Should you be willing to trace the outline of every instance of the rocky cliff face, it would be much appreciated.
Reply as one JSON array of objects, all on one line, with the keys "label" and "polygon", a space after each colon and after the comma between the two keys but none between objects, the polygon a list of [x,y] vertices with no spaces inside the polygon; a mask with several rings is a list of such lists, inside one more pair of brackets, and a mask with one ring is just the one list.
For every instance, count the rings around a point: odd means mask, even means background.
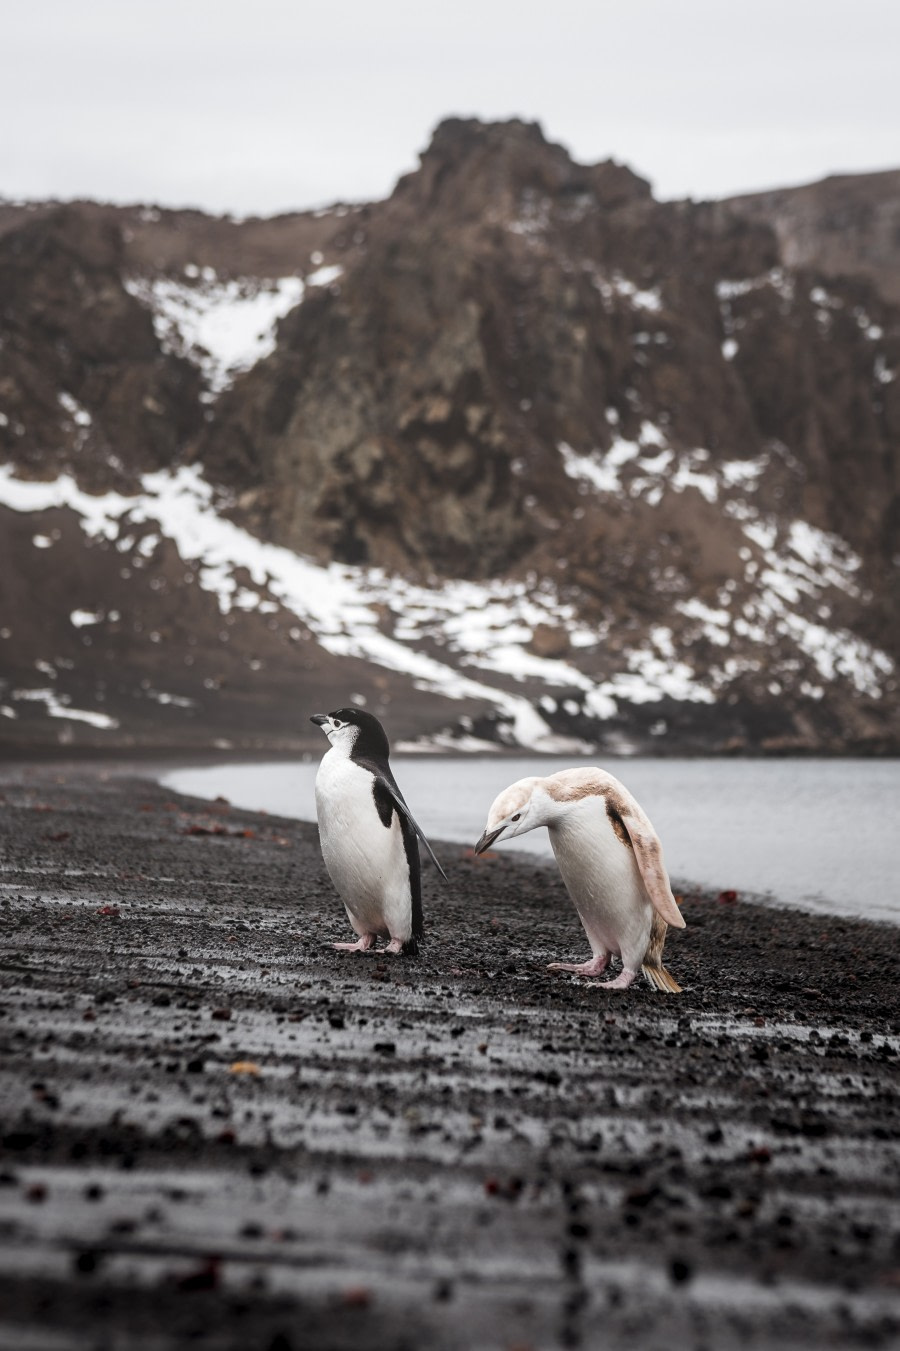
[{"label": "rocky cliff face", "polygon": [[[835,251],[830,227],[804,228],[802,250],[789,244],[790,193],[710,204],[656,203],[645,183],[621,165],[578,166],[533,125],[449,121],[387,202],[264,221],[227,222],[194,214],[80,205],[0,208],[0,495],[6,567],[0,580],[3,735],[71,738],[301,743],[302,709],[359,697],[390,717],[395,734],[575,748],[886,750],[900,742],[896,697],[900,309],[862,224]],[[886,220],[900,202],[900,174],[843,181],[860,221]]]}]

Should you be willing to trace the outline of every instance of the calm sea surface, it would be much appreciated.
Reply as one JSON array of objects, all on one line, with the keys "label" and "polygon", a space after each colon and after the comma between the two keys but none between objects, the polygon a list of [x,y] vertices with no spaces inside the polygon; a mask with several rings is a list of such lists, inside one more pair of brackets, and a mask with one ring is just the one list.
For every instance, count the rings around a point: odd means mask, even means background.
[{"label": "calm sea surface", "polygon": [[[775,902],[833,914],[857,915],[900,923],[900,761],[840,760],[659,760],[638,758],[616,761],[606,758],[602,765],[624,782],[641,803],[661,837],[669,870],[677,886],[692,883],[762,895]],[[395,775],[415,817],[430,838],[474,844],[483,829],[490,804],[501,789],[522,776],[548,774],[579,762],[571,757],[462,758],[399,755],[391,758]],[[239,806],[306,820],[315,820],[314,783],[318,760],[303,762],[223,765],[166,772],[161,781],[175,791],[211,799],[220,794]],[[499,847],[552,856],[545,830],[539,830]]]}]

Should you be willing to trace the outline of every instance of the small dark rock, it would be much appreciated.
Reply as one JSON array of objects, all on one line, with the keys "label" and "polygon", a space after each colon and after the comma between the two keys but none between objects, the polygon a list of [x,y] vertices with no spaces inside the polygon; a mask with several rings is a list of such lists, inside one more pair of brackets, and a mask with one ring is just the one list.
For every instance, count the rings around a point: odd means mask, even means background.
[{"label": "small dark rock", "polygon": [[670,1263],[669,1269],[670,1279],[673,1284],[683,1284],[691,1280],[693,1275],[693,1269],[690,1263],[681,1258],[675,1258]]}]

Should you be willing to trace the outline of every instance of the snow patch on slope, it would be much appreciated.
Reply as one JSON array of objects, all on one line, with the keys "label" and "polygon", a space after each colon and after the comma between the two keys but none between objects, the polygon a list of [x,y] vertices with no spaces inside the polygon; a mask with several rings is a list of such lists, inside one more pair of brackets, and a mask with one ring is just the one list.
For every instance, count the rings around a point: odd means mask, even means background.
[{"label": "snow patch on slope", "polygon": [[76,609],[70,613],[70,621],[72,625],[78,628],[97,624],[101,622],[103,618],[103,611],[94,612],[82,609]]},{"label": "snow patch on slope", "polygon": [[63,391],[58,394],[58,401],[74,424],[81,428],[89,428],[92,424],[92,416],[70,393]]},{"label": "snow patch on slope", "polygon": [[[810,660],[823,680],[848,679],[860,693],[880,699],[882,681],[893,673],[894,664],[886,654],[845,629],[828,627],[808,617],[811,601],[821,617],[830,617],[830,607],[822,604],[826,591],[833,588],[857,600],[861,593],[855,576],[862,562],[843,540],[802,521],[792,521],[783,540],[774,521],[761,519],[743,524],[743,533],[757,548],[743,554],[747,579],[754,587],[753,593],[733,622],[734,632],[770,647],[778,637],[787,638]],[[795,608],[802,604],[806,614]]]},{"label": "snow patch on slope", "polygon": [[580,455],[565,442],[561,442],[558,447],[568,476],[586,482],[601,492],[614,493],[622,491],[621,467],[640,456],[640,444],[616,436],[608,452]]},{"label": "snow patch on slope", "polygon": [[[139,496],[85,494],[68,474],[46,483],[17,480],[8,467],[0,467],[0,503],[27,513],[67,506],[77,513],[86,534],[137,548],[139,527],[153,528],[140,543],[168,538],[225,615],[235,607],[269,614],[281,606],[306,623],[325,649],[337,655],[357,657],[408,675],[417,687],[451,699],[484,701],[496,709],[510,743],[542,750],[572,751],[583,746],[556,735],[533,701],[514,691],[525,680],[553,687],[568,712],[602,720],[616,716],[619,702],[644,703],[666,698],[713,704],[718,690],[739,672],[728,657],[703,681],[677,648],[673,630],[658,624],[643,643],[623,653],[623,670],[599,682],[562,656],[541,656],[532,646],[537,627],[565,628],[571,650],[596,648],[605,630],[578,626],[575,611],[546,579],[507,580],[481,584],[457,580],[429,588],[375,569],[317,564],[280,546],[267,544],[218,514],[214,491],[196,467],[145,474]],[[734,633],[768,648],[784,636],[812,660],[821,678],[845,677],[863,692],[878,695],[880,681],[894,669],[888,658],[846,631],[831,632],[809,618],[810,600],[817,602],[828,587],[857,597],[859,560],[841,539],[796,520],[779,541],[776,524],[753,513],[753,519],[739,518],[748,545],[740,552],[753,596],[732,615],[725,588],[718,609],[696,599],[680,598],[674,610],[712,643],[725,648]],[[619,438],[599,466],[613,476],[629,463],[663,472],[673,458],[658,427],[645,422],[635,442]],[[709,480],[719,488],[729,480],[746,488],[762,470],[761,462],[734,462]],[[96,621],[96,607],[86,604],[72,612],[73,623],[86,626]],[[234,574],[245,569],[254,590]]]},{"label": "snow patch on slope", "polygon": [[[276,323],[303,300],[307,283],[296,275],[273,280],[248,279],[220,280],[212,268],[188,268],[188,281],[177,281],[167,277],[127,279],[124,284],[128,292],[152,312],[154,330],[163,350],[188,359],[198,366],[213,394],[221,393],[238,373],[244,372],[274,351]],[[340,274],[340,269],[322,269],[307,280],[314,285],[324,285]]]},{"label": "snow patch on slope", "polygon": [[[48,716],[73,721],[80,721],[102,730],[115,729],[118,725],[118,720],[95,711],[75,709],[69,706],[65,695],[59,695],[51,689],[43,688],[33,690],[19,689],[12,691],[11,697],[14,701],[39,702],[45,705]],[[16,716],[15,712],[10,710],[11,716]]]},{"label": "snow patch on slope", "polygon": [[[709,702],[713,696],[669,650],[661,654],[653,645],[627,654],[628,670],[598,684],[565,660],[543,658],[528,649],[536,626],[575,621],[573,608],[561,602],[553,586],[506,581],[481,585],[455,580],[430,589],[376,570],[316,564],[282,547],[265,543],[216,513],[213,490],[195,467],[144,475],[139,497],[108,493],[98,497],[83,492],[68,474],[46,484],[15,479],[7,467],[0,467],[0,501],[20,512],[68,506],[78,514],[86,534],[112,541],[132,538],[135,527],[149,524],[174,543],[183,561],[196,564],[200,586],[215,595],[223,615],[233,608],[271,608],[273,598],[308,625],[324,648],[338,655],[358,657],[409,675],[417,686],[453,699],[471,698],[494,705],[508,725],[509,742],[542,750],[572,751],[584,745],[556,734],[531,702],[501,685],[530,678],[577,692],[588,716],[607,719],[617,713],[616,699],[644,702],[666,696]],[[598,636],[585,631],[572,633],[572,647],[591,645]],[[442,646],[455,662],[443,661],[414,645]],[[236,582],[234,573],[245,568],[260,596]],[[94,610],[77,610],[75,622],[91,623]],[[483,679],[491,671],[503,679],[500,687]]]},{"label": "snow patch on slope", "polygon": [[[647,419],[641,425],[637,440],[630,440],[617,434],[606,452],[595,451],[581,455],[565,442],[559,443],[558,448],[567,475],[605,493],[619,493],[624,491],[622,471],[627,465],[634,464],[656,476],[662,475],[672,461],[672,452],[666,449],[665,436],[658,427]],[[647,449],[658,449],[661,453],[649,459],[641,457]]]},{"label": "snow patch on slope", "polygon": [[608,274],[604,273],[590,260],[583,264],[585,270],[590,274],[592,282],[603,298],[607,310],[616,299],[624,300],[629,307],[636,310],[652,313],[659,313],[662,309],[662,299],[659,287],[642,288],[616,270]]},{"label": "snow patch on slope", "polygon": [[[645,421],[636,442],[616,435],[609,452],[578,455],[566,442],[558,446],[567,475],[583,483],[583,490],[640,499],[655,507],[667,491],[697,490],[709,504],[721,503],[725,514],[735,520],[757,551],[746,550],[744,574],[752,595],[734,617],[726,607],[715,609],[696,598],[677,601],[675,611],[690,622],[694,632],[716,646],[727,647],[734,634],[768,649],[784,638],[810,662],[823,680],[846,679],[861,693],[880,698],[882,681],[895,671],[888,655],[843,628],[829,628],[809,617],[811,611],[827,618],[831,611],[821,605],[830,588],[856,600],[863,599],[857,579],[862,561],[842,539],[798,519],[790,524],[781,540],[775,519],[764,517],[742,494],[756,493],[769,462],[768,455],[711,466],[709,452],[701,448],[676,454],[658,428]],[[692,695],[679,688],[677,666],[671,653],[665,682],[654,659],[633,657],[631,666],[659,690],[676,698],[703,697],[709,692],[699,683]],[[723,301],[769,284],[783,293],[786,283],[780,271],[747,281],[721,283],[718,290]],[[719,689],[743,670],[759,668],[757,662],[729,659],[713,668],[712,683]],[[637,689],[621,677],[600,687],[611,695],[641,702]],[[659,451],[652,457],[643,452],[650,443]]]},{"label": "snow patch on slope", "polygon": [[602,493],[625,495],[657,507],[666,491],[681,493],[688,489],[697,490],[710,505],[718,502],[722,491],[737,488],[753,492],[757,487],[768,460],[765,456],[753,461],[729,461],[717,467],[711,467],[709,451],[701,447],[678,453],[669,446],[664,431],[646,418],[641,425],[637,440],[630,440],[616,434],[608,451],[579,454],[566,441],[558,444],[566,475],[586,485],[581,491],[592,489]]},{"label": "snow patch on slope", "polygon": [[766,288],[774,289],[783,299],[792,300],[794,295],[794,279],[780,267],[750,278],[726,279],[718,281],[715,286],[717,299],[721,302],[727,302]]},{"label": "snow patch on slope", "polygon": [[142,477],[143,494],[130,498],[112,492],[97,497],[83,492],[68,474],[52,482],[27,482],[14,478],[8,466],[0,467],[0,502],[16,510],[31,512],[67,506],[78,514],[86,534],[113,541],[137,525],[152,523],[174,544],[183,560],[197,565],[199,585],[216,595],[221,612],[226,615],[236,603],[246,609],[251,593],[238,585],[233,572],[244,567],[255,585],[267,591],[313,630],[323,647],[334,654],[358,657],[410,676],[419,688],[432,690],[452,699],[472,698],[493,704],[508,722],[510,742],[543,750],[571,750],[572,739],[557,737],[528,700],[477,680],[382,631],[382,606],[393,607],[405,614],[416,608],[427,623],[456,619],[460,638],[464,640],[467,614],[478,610],[492,594],[506,597],[513,605],[506,622],[515,622],[515,586],[480,589],[461,582],[431,592],[385,574],[337,565],[320,566],[279,546],[267,544],[216,514],[212,488],[195,468],[181,468],[174,474],[163,471]]}]

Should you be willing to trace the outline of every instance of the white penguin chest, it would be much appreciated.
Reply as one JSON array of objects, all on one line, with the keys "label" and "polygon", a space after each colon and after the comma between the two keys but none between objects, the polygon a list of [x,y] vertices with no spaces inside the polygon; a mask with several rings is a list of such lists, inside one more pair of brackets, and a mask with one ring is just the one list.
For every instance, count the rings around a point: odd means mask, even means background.
[{"label": "white penguin chest", "polygon": [[331,749],[322,757],[315,783],[317,814],[323,845],[326,838],[334,840],[349,834],[374,834],[375,823],[383,830],[376,808],[373,793],[373,776],[350,758]]},{"label": "white penguin chest", "polygon": [[351,911],[377,918],[384,916],[386,906],[404,902],[409,905],[409,873],[398,816],[395,810],[387,827],[381,819],[375,801],[373,775],[349,758],[332,749],[322,758],[316,780],[317,815],[323,858],[334,885]]},{"label": "white penguin chest", "polygon": [[609,951],[618,952],[633,941],[642,942],[644,931],[649,935],[652,908],[630,845],[622,841],[614,829],[602,797],[591,796],[573,805],[562,820],[549,829],[550,840],[564,882],[586,930]]}]

